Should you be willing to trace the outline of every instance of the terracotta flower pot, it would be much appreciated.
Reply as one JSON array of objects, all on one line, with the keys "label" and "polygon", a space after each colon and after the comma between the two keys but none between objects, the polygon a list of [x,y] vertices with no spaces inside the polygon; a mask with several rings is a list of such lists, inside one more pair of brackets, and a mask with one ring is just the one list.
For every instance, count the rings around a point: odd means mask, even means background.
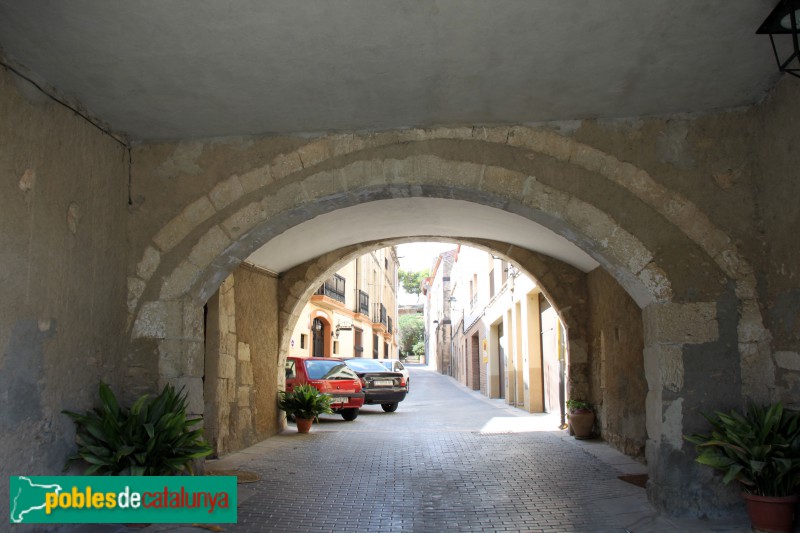
[{"label": "terracotta flower pot", "polygon": [[306,419],[296,418],[296,422],[297,428],[299,433],[309,433],[313,423],[313,419]]},{"label": "terracotta flower pot", "polygon": [[576,439],[585,439],[592,438],[595,418],[594,412],[590,410],[576,410],[569,413],[569,424],[573,434]]},{"label": "terracotta flower pot", "polygon": [[798,496],[776,497],[770,497],[758,496],[747,493],[741,493],[744,498],[753,529],[761,531],[779,533],[791,533],[794,527],[796,506],[798,501]]}]

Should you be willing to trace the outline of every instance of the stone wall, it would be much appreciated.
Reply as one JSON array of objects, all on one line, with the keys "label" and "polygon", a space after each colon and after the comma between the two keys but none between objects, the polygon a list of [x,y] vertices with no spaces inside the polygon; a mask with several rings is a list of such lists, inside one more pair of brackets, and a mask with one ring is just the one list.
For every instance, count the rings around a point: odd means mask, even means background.
[{"label": "stone wall", "polygon": [[239,371],[240,379],[238,395],[240,428],[249,425],[249,439],[244,445],[250,445],[276,433],[282,428],[283,413],[277,409],[277,392],[279,385],[279,377],[283,379],[283,366],[278,357],[277,285],[279,281],[274,275],[252,268],[245,264],[236,271],[236,316],[239,347]]},{"label": "stone wall", "polygon": [[18,79],[0,69],[0,248],[0,285],[3,299],[0,308],[0,460],[0,501],[8,502],[8,475],[58,475],[67,456],[75,451],[73,424],[60,410],[82,411],[96,405],[98,381],[107,381],[118,394],[124,385],[119,373],[125,337],[125,278],[128,248],[126,239],[127,205],[127,150],[119,142]]},{"label": "stone wall", "polygon": [[642,320],[641,311],[619,285],[603,269],[596,269],[587,276],[590,311],[591,394],[588,399],[594,404],[597,417],[597,425],[604,440],[627,455],[644,460],[646,438],[645,405],[647,386],[644,373]]},{"label": "stone wall", "polygon": [[206,320],[206,345],[204,394],[206,417],[206,435],[216,452],[220,455],[250,446],[280,431],[282,418],[277,408],[278,375],[277,342],[277,278],[244,264],[222,283],[218,292],[208,301]]},{"label": "stone wall", "polygon": [[764,295],[762,301],[765,320],[771,333],[775,360],[778,368],[776,378],[777,396],[788,404],[800,409],[800,238],[797,233],[800,226],[800,180],[797,175],[800,164],[800,127],[800,104],[800,88],[794,78],[787,76],[766,101],[759,115],[757,146],[758,163],[756,170],[758,187],[757,204],[761,217],[760,224],[753,226],[753,232],[760,241],[762,254],[759,277],[762,281],[760,287]]},{"label": "stone wall", "polygon": [[[133,345],[151,347],[136,353],[141,360],[162,359],[167,341],[182,336],[204,302],[251,252],[276,235],[319,215],[373,201],[415,197],[467,201],[501,210],[552,229],[590,254],[643,311],[643,354],[647,391],[647,455],[651,468],[650,497],[671,512],[696,512],[719,501],[688,481],[699,479],[698,468],[681,435],[698,427],[706,410],[791,395],[796,357],[794,295],[798,285],[790,267],[770,266],[768,257],[796,259],[791,243],[769,233],[760,230],[774,206],[778,220],[796,220],[795,208],[777,206],[778,191],[762,184],[761,167],[785,174],[792,165],[769,165],[759,157],[760,133],[778,138],[781,128],[768,123],[763,107],[699,116],[580,122],[522,126],[413,129],[367,134],[339,134],[312,138],[232,139],[138,146],[134,154],[135,224],[131,224],[131,315]],[[585,313],[547,295],[567,318],[572,390],[591,388],[593,366]],[[284,277],[279,286],[280,332],[291,331],[301,298],[326,267],[311,261],[301,274]],[[778,94],[772,98],[777,114],[793,100]],[[546,291],[555,292],[560,281],[536,276]],[[711,367],[721,377],[712,388],[702,386]],[[354,220],[352,227],[337,229],[357,233],[362,221]],[[148,327],[167,316],[165,329]],[[584,282],[576,275],[574,287]]]}]

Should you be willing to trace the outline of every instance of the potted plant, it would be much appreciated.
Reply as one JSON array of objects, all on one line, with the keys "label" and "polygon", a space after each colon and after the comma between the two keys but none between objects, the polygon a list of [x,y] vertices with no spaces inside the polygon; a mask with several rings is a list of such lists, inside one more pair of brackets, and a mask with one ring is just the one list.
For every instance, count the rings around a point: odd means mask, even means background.
[{"label": "potted plant", "polygon": [[582,400],[577,400],[571,399],[566,402],[569,413],[569,424],[571,432],[576,439],[588,439],[593,437],[593,430],[595,419],[595,414],[590,403]]},{"label": "potted plant", "polygon": [[204,441],[201,429],[192,429],[203,419],[199,418],[188,419],[186,413],[186,395],[167,384],[159,396],[152,398],[148,395],[141,396],[130,408],[121,406],[108,385],[101,382],[99,388],[101,406],[83,414],[63,410],[76,424],[77,453],[68,458],[65,469],[75,462],[83,462],[89,465],[83,474],[124,475],[167,475],[180,474],[186,471],[193,475],[192,462],[212,453],[212,448]]},{"label": "potted plant", "polygon": [[308,384],[302,384],[294,387],[291,392],[283,391],[279,391],[279,408],[295,418],[297,424],[298,432],[303,433],[308,433],[314,420],[318,420],[319,414],[331,414],[331,396],[321,392],[313,386]]},{"label": "potted plant", "polygon": [[793,529],[798,488],[800,484],[800,413],[784,409],[780,402],[769,406],[759,406],[752,404],[744,415],[734,410],[727,414],[716,412],[711,415],[704,415],[713,427],[711,434],[697,434],[683,437],[695,445],[698,452],[697,462],[711,467],[724,473],[723,483],[727,484],[734,480],[740,483],[753,528],[766,531],[789,532]]}]

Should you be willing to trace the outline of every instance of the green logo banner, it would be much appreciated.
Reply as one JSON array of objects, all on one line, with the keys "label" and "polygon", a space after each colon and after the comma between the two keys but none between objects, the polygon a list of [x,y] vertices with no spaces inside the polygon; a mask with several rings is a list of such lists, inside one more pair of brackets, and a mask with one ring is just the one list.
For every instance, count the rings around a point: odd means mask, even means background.
[{"label": "green logo banner", "polygon": [[234,476],[13,476],[9,478],[10,488],[10,523],[237,523],[237,480]]}]

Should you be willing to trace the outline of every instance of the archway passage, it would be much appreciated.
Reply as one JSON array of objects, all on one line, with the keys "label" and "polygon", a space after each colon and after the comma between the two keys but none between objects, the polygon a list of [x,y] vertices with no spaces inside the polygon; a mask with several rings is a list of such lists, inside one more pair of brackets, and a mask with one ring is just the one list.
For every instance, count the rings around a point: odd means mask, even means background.
[{"label": "archway passage", "polygon": [[[201,401],[202,375],[184,365],[203,346],[197,311],[238,265],[265,244],[267,250],[305,249],[292,230],[329,216],[345,215],[348,225],[328,223],[326,232],[301,231],[300,235],[324,235],[328,246],[313,246],[316,255],[267,254],[286,261],[269,284],[274,292],[276,339],[296,321],[296,309],[342,260],[402,235],[451,237],[499,251],[526,270],[545,287],[569,329],[568,348],[574,364],[594,365],[588,331],[586,272],[599,264],[643,312],[645,369],[649,390],[646,400],[648,445],[654,499],[665,505],[698,495],[679,495],[681,478],[695,475],[690,459],[681,455],[682,433],[697,417],[697,409],[717,397],[764,396],[771,362],[765,357],[753,273],[727,237],[689,201],[657,181],[644,170],[559,134],[517,127],[488,129],[413,130],[368,136],[331,136],[276,155],[268,164],[243,170],[203,191],[152,234],[130,280],[131,352],[139,357],[156,357],[157,379],[180,382]],[[438,203],[422,217],[408,217],[395,235],[376,222],[384,214],[406,211],[395,207],[409,201]],[[727,390],[700,390],[701,367],[721,363]],[[539,254],[543,244],[529,236],[546,234],[570,245],[589,265],[551,250]],[[147,160],[141,165],[142,181],[171,162],[175,152]],[[207,146],[200,150],[220,168],[226,156],[233,158],[231,146]],[[677,249],[694,260],[689,268],[672,253]],[[360,211],[380,204],[393,205],[366,216]],[[277,363],[285,352],[285,340],[276,341]],[[666,477],[667,462],[672,470],[679,464],[680,475]],[[684,366],[684,356],[691,352],[693,359],[688,373]],[[458,215],[442,217],[456,204]],[[503,228],[502,235],[478,230]],[[430,220],[438,224],[436,230],[425,229]]]}]

